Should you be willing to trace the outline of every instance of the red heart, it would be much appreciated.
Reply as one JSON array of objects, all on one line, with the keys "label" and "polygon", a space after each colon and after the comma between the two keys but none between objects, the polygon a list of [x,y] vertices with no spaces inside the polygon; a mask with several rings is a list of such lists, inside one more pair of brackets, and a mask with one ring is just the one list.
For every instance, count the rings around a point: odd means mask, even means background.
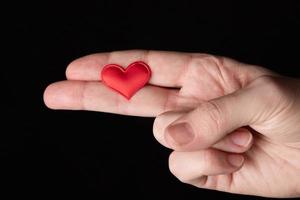
[{"label": "red heart", "polygon": [[109,64],[104,67],[101,73],[101,78],[104,83],[108,86],[117,91],[128,99],[129,99],[140,89],[147,83],[151,76],[151,71],[148,65],[145,63],[141,61],[137,61],[132,63],[125,69],[120,66],[121,65],[113,64]]}]

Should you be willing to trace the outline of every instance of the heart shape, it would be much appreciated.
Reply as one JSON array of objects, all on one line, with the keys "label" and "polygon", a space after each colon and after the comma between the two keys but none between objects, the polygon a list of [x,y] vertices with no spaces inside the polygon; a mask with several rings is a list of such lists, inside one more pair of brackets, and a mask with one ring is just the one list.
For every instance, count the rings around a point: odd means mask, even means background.
[{"label": "heart shape", "polygon": [[125,69],[119,65],[115,64],[109,64],[105,66],[101,72],[101,79],[106,85],[115,90],[121,94],[128,99],[129,99],[140,89],[148,82],[151,76],[151,71],[148,65],[145,63],[141,61],[137,61],[132,63]]}]

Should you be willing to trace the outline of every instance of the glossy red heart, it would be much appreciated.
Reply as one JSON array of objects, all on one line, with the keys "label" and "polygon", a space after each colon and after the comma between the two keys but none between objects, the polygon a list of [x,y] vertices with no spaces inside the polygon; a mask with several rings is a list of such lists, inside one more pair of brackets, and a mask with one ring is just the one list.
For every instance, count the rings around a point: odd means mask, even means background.
[{"label": "glossy red heart", "polygon": [[101,73],[101,80],[108,86],[113,89],[117,91],[128,99],[129,99],[140,89],[148,82],[151,76],[151,71],[148,65],[145,63],[141,61],[137,61],[132,63],[125,69],[120,66],[121,65],[113,64],[109,64],[104,67]]}]

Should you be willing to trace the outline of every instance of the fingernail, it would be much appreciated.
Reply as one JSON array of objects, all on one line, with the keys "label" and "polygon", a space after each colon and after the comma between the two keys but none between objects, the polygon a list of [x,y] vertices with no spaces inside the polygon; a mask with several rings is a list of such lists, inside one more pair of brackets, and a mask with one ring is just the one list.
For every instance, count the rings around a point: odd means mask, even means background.
[{"label": "fingernail", "polygon": [[244,161],[244,157],[241,155],[229,155],[227,158],[228,162],[235,167],[240,167]]},{"label": "fingernail", "polygon": [[231,138],[233,143],[237,145],[245,147],[248,146],[251,141],[252,135],[247,131],[239,131],[235,133],[234,133]]},{"label": "fingernail", "polygon": [[194,134],[191,127],[188,123],[184,122],[185,123],[180,123],[173,125],[169,126],[166,131],[166,138],[167,142],[172,142],[178,145],[185,145],[191,142],[194,138]]}]

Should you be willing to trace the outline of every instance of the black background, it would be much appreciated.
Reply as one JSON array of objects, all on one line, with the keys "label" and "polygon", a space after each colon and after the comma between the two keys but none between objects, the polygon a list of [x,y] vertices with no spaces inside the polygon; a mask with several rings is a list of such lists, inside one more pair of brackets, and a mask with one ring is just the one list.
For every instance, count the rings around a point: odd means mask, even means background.
[{"label": "black background", "polygon": [[73,111],[52,111],[44,106],[42,97],[44,88],[52,82],[65,79],[64,72],[66,65],[72,60],[90,53],[130,49],[149,49],[211,53],[231,57],[245,62],[264,66],[286,75],[299,77],[300,63],[299,59],[300,31],[299,3],[295,1],[259,1],[255,2],[235,1],[158,1],[126,1],[100,0],[94,3],[84,1],[59,3],[43,1],[39,3],[13,2],[7,7],[8,11],[3,17],[2,33],[6,33],[1,46],[5,56],[1,65],[2,99],[2,115],[5,119],[1,120],[0,148],[1,168],[0,175],[1,193],[41,196],[56,195],[95,195],[100,198],[107,194],[113,197],[120,194],[124,197],[186,199],[262,199],[258,197],[249,197],[199,189],[181,183],[168,172],[167,162],[169,151],[157,143],[152,136],[152,118],[140,118],[93,112]]}]

